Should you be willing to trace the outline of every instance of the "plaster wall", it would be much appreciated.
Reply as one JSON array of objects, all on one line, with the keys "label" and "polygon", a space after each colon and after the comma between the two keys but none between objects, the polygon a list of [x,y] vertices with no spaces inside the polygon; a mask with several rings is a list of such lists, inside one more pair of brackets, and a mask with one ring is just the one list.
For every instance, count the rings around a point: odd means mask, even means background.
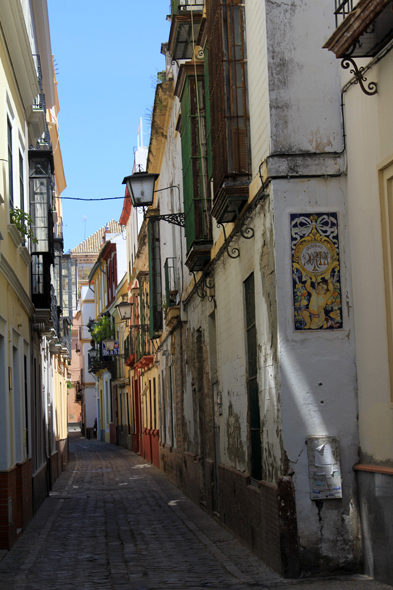
[{"label": "plaster wall", "polygon": [[[296,492],[296,505],[300,545],[308,551],[304,558],[306,567],[312,568],[328,559],[337,564],[357,562],[357,507],[355,480],[353,466],[358,460],[356,364],[350,274],[349,237],[345,201],[346,183],[345,179],[274,180],[271,197],[274,204],[275,258],[276,262],[279,352],[281,379],[282,428],[283,450],[288,462],[288,471],[292,476]],[[343,329],[332,332],[295,332],[293,323],[290,212],[339,212],[339,231],[343,313]],[[343,500],[329,500],[319,503],[310,499],[306,437],[311,435],[338,436],[340,443],[342,484]]]},{"label": "plaster wall", "polygon": [[378,82],[378,93],[371,97],[365,96],[356,84],[345,93],[345,116],[347,135],[348,173],[348,203],[356,344],[358,377],[359,413],[359,427],[361,458],[364,463],[380,463],[393,467],[393,408],[391,392],[392,386],[389,370],[389,361],[387,339],[389,327],[386,310],[384,264],[389,256],[382,246],[380,186],[378,180],[378,168],[393,161],[393,122],[391,111],[393,53],[391,52],[367,74],[368,81]]},{"label": "plaster wall", "polygon": [[240,237],[232,244],[240,249],[240,257],[232,260],[225,253],[216,267],[215,279],[217,336],[217,347],[219,390],[222,394],[222,414],[220,418],[220,430],[221,462],[225,465],[246,473],[250,473],[250,460],[248,444],[248,409],[245,324],[244,281],[254,272],[256,320],[258,348],[258,379],[261,425],[263,480],[274,483],[281,474],[281,426],[279,392],[280,379],[277,363],[277,324],[275,302],[274,242],[270,204],[267,200],[260,204],[250,222],[250,226],[254,229],[254,238],[248,241]]},{"label": "plaster wall", "polygon": [[268,54],[268,72],[271,140],[270,149],[271,153],[315,152],[338,151],[342,150],[342,139],[338,79],[338,65],[333,54],[321,48],[334,29],[334,7],[331,0],[322,0],[316,3],[312,0],[288,0],[284,2],[277,0],[266,0],[266,23]]}]

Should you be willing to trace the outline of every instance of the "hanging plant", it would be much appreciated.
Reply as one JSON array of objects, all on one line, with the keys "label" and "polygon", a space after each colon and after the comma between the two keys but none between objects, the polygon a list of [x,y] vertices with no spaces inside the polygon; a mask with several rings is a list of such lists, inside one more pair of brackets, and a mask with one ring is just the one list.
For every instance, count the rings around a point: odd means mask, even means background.
[{"label": "hanging plant", "polygon": [[92,337],[95,342],[99,343],[108,338],[114,338],[115,334],[114,326],[112,326],[110,318],[106,316],[101,316],[97,321],[94,326],[91,332]]},{"label": "hanging plant", "polygon": [[22,236],[23,240],[27,238],[31,239],[33,243],[38,244],[38,239],[34,236],[33,229],[33,221],[30,215],[17,207],[10,207],[10,218],[11,224],[14,224],[17,228]]}]

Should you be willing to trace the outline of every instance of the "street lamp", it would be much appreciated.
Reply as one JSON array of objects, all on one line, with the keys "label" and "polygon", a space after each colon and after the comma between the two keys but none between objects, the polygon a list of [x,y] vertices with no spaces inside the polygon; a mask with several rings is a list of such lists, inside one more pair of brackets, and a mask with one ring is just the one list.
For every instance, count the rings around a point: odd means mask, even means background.
[{"label": "street lamp", "polygon": [[135,207],[146,206],[150,206],[153,204],[154,194],[154,185],[160,174],[143,172],[135,172],[135,173],[124,178],[122,184],[126,184],[129,193],[131,198],[132,205]]},{"label": "street lamp", "polygon": [[[180,199],[180,189],[178,185],[174,185],[160,189],[154,190],[155,183],[159,175],[155,173],[139,172],[135,172],[135,173],[124,178],[122,184],[126,184],[131,200],[133,207],[150,207],[153,203],[154,197],[154,193],[175,188],[178,190]],[[159,215],[147,212],[146,218],[150,220],[151,224],[157,221],[165,221],[169,223],[177,225],[181,227],[185,227],[185,220],[184,213],[172,213],[163,215]]]},{"label": "street lamp", "polygon": [[88,353],[90,357],[91,361],[93,361],[97,358],[98,350],[94,347],[88,351]]},{"label": "street lamp", "polygon": [[131,319],[133,302],[122,301],[122,302],[115,306],[115,307],[118,311],[121,320],[124,321],[130,319]]}]

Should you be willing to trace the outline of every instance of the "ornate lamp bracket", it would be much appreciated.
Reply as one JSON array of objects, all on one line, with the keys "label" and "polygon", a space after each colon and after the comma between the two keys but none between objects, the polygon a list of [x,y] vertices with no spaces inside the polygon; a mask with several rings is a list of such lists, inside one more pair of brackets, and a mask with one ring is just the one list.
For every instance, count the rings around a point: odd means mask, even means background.
[{"label": "ornate lamp bracket", "polygon": [[165,221],[167,222],[184,228],[185,226],[185,218],[184,213],[172,213],[174,214],[154,215],[147,215],[147,219],[152,223],[156,222],[157,221]]},{"label": "ornate lamp bracket", "polygon": [[363,67],[358,68],[357,64],[353,59],[349,57],[345,57],[341,62],[341,67],[344,69],[348,69],[352,66],[350,72],[356,79],[355,84],[359,83],[362,90],[366,95],[371,96],[375,95],[377,92],[377,82],[372,82],[368,83],[366,88],[364,83],[366,83],[367,79],[364,75],[365,68]]}]

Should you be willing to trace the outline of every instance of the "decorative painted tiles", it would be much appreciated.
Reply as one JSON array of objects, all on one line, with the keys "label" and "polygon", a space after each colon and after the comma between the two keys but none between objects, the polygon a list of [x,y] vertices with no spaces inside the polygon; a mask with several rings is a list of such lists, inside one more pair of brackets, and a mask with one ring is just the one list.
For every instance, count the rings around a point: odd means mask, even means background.
[{"label": "decorative painted tiles", "polygon": [[290,214],[291,238],[292,273],[293,284],[294,322],[296,331],[317,330],[330,330],[342,329],[342,306],[339,251],[338,213],[326,213],[312,214]]}]

